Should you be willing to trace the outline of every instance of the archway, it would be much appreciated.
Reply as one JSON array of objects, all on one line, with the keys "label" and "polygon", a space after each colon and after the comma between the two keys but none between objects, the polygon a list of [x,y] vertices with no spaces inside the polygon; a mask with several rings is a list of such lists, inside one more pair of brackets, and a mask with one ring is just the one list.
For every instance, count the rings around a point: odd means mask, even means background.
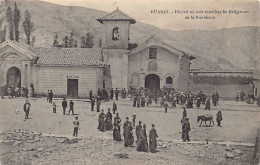
[{"label": "archway", "polygon": [[14,67],[12,67],[8,69],[7,74],[7,86],[20,87],[21,87],[21,72],[18,68]]},{"label": "archway", "polygon": [[145,79],[145,88],[152,90],[152,91],[160,89],[160,79],[158,75],[154,74],[150,74],[146,76]]}]

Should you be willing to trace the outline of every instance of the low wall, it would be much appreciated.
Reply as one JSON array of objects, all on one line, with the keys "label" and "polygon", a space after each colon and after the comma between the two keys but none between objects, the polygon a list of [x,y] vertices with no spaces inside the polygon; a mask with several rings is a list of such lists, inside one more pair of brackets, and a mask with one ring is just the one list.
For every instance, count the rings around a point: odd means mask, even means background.
[{"label": "low wall", "polygon": [[243,90],[246,96],[246,98],[249,93],[253,93],[253,87],[249,85],[216,85],[203,83],[199,84],[195,84],[191,83],[190,87],[190,91],[196,93],[201,90],[204,93],[208,96],[212,96],[213,92],[218,92],[221,98],[230,99],[235,98],[236,96],[237,91],[241,91]]}]

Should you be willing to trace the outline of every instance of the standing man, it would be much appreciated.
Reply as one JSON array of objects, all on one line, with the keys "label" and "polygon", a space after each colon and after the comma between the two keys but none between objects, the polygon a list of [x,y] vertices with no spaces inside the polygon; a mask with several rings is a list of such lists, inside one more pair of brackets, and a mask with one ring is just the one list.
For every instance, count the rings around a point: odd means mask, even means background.
[{"label": "standing man", "polygon": [[65,113],[67,106],[67,102],[64,97],[62,103],[63,111],[63,115],[65,115]]},{"label": "standing man", "polygon": [[222,117],[222,113],[223,112],[219,111],[218,112],[216,115],[216,120],[218,124],[219,128],[221,125]]},{"label": "standing man", "polygon": [[74,102],[71,100],[69,104],[70,108],[69,110],[69,114],[67,115],[70,115],[70,111],[72,111],[72,115],[74,115]]},{"label": "standing man", "polygon": [[186,118],[185,119],[182,126],[183,136],[183,142],[188,141],[190,141],[189,137],[190,125],[189,120],[190,119]]},{"label": "standing man", "polygon": [[165,109],[165,113],[167,113],[168,104],[166,100],[164,105]]},{"label": "standing man", "polygon": [[100,111],[101,100],[99,99],[97,99],[97,112],[101,112]]},{"label": "standing man", "polygon": [[117,87],[115,91],[116,99],[117,100],[118,100],[119,90],[118,92]]},{"label": "standing man", "polygon": [[110,99],[113,100],[114,93],[113,88],[112,88],[110,92]]},{"label": "standing man", "polygon": [[217,91],[216,94],[216,105],[218,105],[219,97],[220,97]]},{"label": "standing man", "polygon": [[92,88],[89,92],[89,99],[92,100],[93,95]]},{"label": "standing man", "polygon": [[114,115],[117,110],[117,106],[115,102],[113,102],[113,113]]},{"label": "standing man", "polygon": [[53,92],[54,91],[50,90],[50,95],[49,102],[52,103],[53,96]]},{"label": "standing man", "polygon": [[73,120],[74,129],[73,133],[73,137],[76,136],[77,138],[79,126],[79,121],[77,116],[76,115],[74,122]]},{"label": "standing man", "polygon": [[91,111],[94,111],[95,99],[96,98],[92,97],[91,102]]},{"label": "standing man", "polygon": [[133,113],[132,118],[133,127],[135,128],[135,125],[136,115],[137,114]]},{"label": "standing man", "polygon": [[26,102],[24,105],[25,119],[25,120],[30,118],[28,118],[28,117],[31,105],[27,99]]},{"label": "standing man", "polygon": [[187,112],[185,107],[183,107],[183,117],[184,119],[187,115]]},{"label": "standing man", "polygon": [[155,153],[156,152],[157,144],[157,139],[155,138],[158,138],[157,132],[156,131],[155,126],[156,125],[152,124],[152,128],[149,133],[149,140],[150,152]]},{"label": "standing man", "polygon": [[53,113],[56,113],[56,105],[54,101],[53,104]]},{"label": "standing man", "polygon": [[48,89],[47,94],[47,102],[49,102],[50,91]]}]

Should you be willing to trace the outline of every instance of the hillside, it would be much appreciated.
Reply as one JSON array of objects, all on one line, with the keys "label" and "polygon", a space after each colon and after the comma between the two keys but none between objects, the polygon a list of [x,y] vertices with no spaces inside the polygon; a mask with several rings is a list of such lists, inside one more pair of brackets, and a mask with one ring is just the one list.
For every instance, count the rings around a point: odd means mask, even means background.
[{"label": "hillside", "polygon": [[[255,65],[255,61],[260,61],[259,57],[260,53],[260,27],[241,27],[211,31],[191,30],[179,31],[163,30],[151,25],[140,23],[137,19],[137,23],[131,26],[130,35],[130,43],[139,43],[143,41],[153,34],[163,40],[166,40],[175,47],[193,54],[196,58],[192,63],[191,67],[194,68],[204,70],[219,70],[224,69],[228,70],[241,69],[253,69]],[[33,34],[36,38],[35,46],[46,47],[51,47],[55,33],[58,34],[61,43],[63,37],[71,32],[75,33],[75,38],[80,42],[79,37],[89,32],[94,33],[95,39],[95,46],[98,46],[98,42],[101,37],[101,32],[102,24],[95,20],[103,16],[107,13],[106,12],[82,7],[77,7],[63,6],[39,1],[33,2],[20,1],[16,3],[21,11],[23,19],[25,9],[28,9],[31,13],[35,30]],[[25,36],[21,25],[20,24],[21,41],[25,41]],[[8,5],[13,6],[13,2],[5,6],[6,9]]]}]

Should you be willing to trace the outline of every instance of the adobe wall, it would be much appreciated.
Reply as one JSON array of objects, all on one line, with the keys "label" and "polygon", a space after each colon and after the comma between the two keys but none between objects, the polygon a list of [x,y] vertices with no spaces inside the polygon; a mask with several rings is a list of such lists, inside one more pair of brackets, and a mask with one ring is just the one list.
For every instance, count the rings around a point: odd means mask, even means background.
[{"label": "adobe wall", "polygon": [[67,79],[78,79],[78,94],[79,98],[84,98],[89,97],[89,92],[91,88],[93,90],[93,94],[96,95],[96,92],[98,89],[103,87],[103,69],[100,67],[75,66],[35,66],[35,71],[34,75],[37,75],[34,79],[35,89],[37,94],[46,95],[48,89],[53,91],[55,96],[59,96],[59,97],[68,95],[67,94]]},{"label": "adobe wall", "polygon": [[[157,59],[149,59],[149,50],[150,46],[141,51],[135,54],[133,54],[128,57],[129,61],[128,68],[128,86],[140,87],[144,87],[145,83],[145,76],[149,75],[150,74],[155,74],[159,76],[160,78],[160,88],[162,88],[167,85],[166,84],[166,77],[170,75],[173,79],[173,84],[169,87],[178,88],[178,81],[180,70],[179,72],[180,63],[179,56],[176,55],[164,48],[160,47],[153,46],[152,48],[157,48]],[[149,70],[149,63],[151,63],[154,62],[157,64],[157,71],[155,70]],[[134,74],[136,78],[136,82],[138,79],[139,83],[134,85],[133,84],[133,76]],[[187,73],[188,75],[188,71],[187,69]]]},{"label": "adobe wall", "polygon": [[220,96],[220,97],[230,99],[235,99],[237,91],[241,91],[243,90],[246,96],[250,93],[254,92],[253,91],[253,87],[249,85],[231,85],[233,84],[227,85],[221,85],[203,84],[197,84],[191,83],[190,87],[190,91],[195,92],[193,93],[198,93],[198,91],[202,90],[203,92],[204,93],[211,98],[211,96],[213,93],[214,92],[218,92]]}]

